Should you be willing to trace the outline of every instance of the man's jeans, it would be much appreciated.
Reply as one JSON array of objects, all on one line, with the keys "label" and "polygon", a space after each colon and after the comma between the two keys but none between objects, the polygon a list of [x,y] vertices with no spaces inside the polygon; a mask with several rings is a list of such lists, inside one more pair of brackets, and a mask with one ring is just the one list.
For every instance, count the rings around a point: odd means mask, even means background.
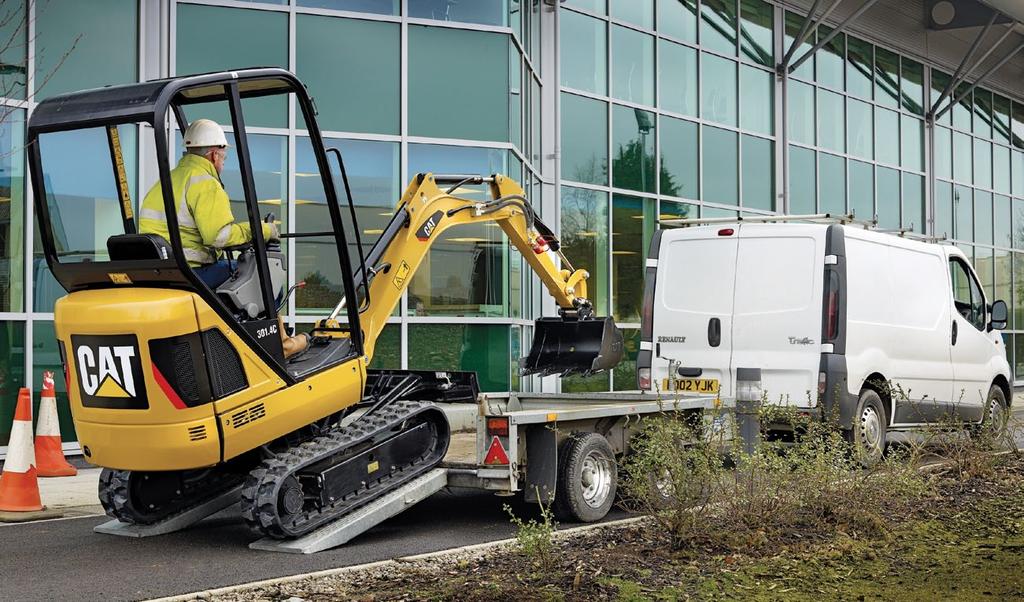
[{"label": "man's jeans", "polygon": [[193,270],[199,277],[204,282],[214,291],[230,277],[231,271],[231,264],[226,260],[222,259],[214,263],[198,267]]}]

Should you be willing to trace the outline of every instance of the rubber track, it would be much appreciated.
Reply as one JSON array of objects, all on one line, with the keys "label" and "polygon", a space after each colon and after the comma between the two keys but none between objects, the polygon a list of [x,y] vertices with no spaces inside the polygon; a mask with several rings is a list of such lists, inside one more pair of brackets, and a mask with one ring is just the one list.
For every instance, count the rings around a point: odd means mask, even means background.
[{"label": "rubber track", "polygon": [[[303,468],[340,453],[353,446],[373,439],[378,433],[387,432],[419,413],[436,412],[447,427],[446,419],[440,409],[428,402],[410,401],[397,401],[369,416],[361,417],[348,426],[307,441],[265,460],[250,472],[242,491],[242,515],[251,530],[259,534],[279,539],[300,537],[327,523],[338,519],[439,464],[443,460],[448,444],[447,440],[442,442],[440,453],[430,462],[414,464],[393,472],[371,486],[321,509],[303,513],[304,519],[299,529],[283,524],[278,513],[278,491],[285,479]],[[448,439],[448,431],[437,434]]]},{"label": "rubber track", "polygon": [[165,514],[154,517],[142,517],[135,509],[130,499],[129,489],[130,471],[116,470],[104,468],[101,472],[98,488],[98,496],[105,513],[109,516],[121,522],[129,524],[149,525],[157,523],[183,513],[196,506],[220,495],[236,485],[240,479],[234,478],[225,478],[220,474],[213,484],[223,483],[224,487],[215,487],[212,492],[207,485],[196,489],[201,495],[181,506],[174,508]]}]

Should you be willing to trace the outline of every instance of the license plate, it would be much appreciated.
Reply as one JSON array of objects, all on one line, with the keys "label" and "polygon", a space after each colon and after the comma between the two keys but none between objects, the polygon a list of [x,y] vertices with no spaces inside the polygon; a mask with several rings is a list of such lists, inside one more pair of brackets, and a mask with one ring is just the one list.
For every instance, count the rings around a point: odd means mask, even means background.
[{"label": "license plate", "polygon": [[699,393],[718,393],[719,389],[719,383],[718,379],[666,379],[663,379],[663,390],[668,391],[673,391]]}]

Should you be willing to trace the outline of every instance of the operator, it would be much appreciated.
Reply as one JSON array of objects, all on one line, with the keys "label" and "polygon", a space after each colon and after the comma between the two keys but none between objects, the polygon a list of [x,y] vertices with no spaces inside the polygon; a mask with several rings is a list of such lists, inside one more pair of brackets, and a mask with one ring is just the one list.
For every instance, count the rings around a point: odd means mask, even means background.
[{"label": "operator", "polygon": [[[198,119],[188,126],[184,135],[185,153],[170,174],[183,250],[188,264],[205,284],[214,290],[229,278],[231,269],[227,259],[219,259],[221,249],[250,242],[253,235],[249,223],[236,223],[231,210],[229,198],[220,179],[229,145],[223,130],[216,122],[208,119]],[[156,183],[145,196],[139,215],[140,232],[156,234],[170,240],[160,182]],[[262,232],[265,240],[277,240],[281,236],[275,223],[262,223]]]}]

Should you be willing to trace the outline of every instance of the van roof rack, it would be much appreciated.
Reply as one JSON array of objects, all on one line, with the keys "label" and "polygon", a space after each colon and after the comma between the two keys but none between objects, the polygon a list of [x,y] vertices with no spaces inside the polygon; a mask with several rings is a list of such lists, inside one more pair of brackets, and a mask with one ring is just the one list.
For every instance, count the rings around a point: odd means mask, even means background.
[{"label": "van roof rack", "polygon": [[925,242],[942,243],[947,243],[951,242],[948,235],[944,233],[940,236],[922,234],[915,232],[913,223],[907,227],[888,229],[879,229],[877,217],[870,220],[857,219],[854,213],[844,214],[818,213],[820,214],[768,215],[754,215],[731,217],[686,218],[662,219],[658,222],[663,225],[686,227],[700,225],[728,224],[741,222],[762,223],[800,221],[818,223],[837,223],[845,225],[857,225],[876,232],[893,234],[901,237]]}]

